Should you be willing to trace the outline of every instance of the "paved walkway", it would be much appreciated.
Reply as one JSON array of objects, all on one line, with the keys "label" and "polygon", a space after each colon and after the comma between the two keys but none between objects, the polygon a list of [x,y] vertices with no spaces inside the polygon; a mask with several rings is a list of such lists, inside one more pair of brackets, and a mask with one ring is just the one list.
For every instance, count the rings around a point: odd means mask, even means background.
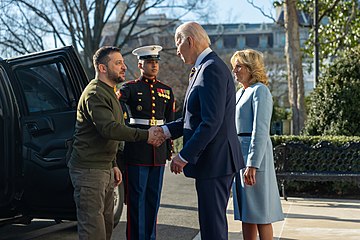
[{"label": "paved walkway", "polygon": [[[284,221],[278,222],[273,224],[274,232],[274,239],[293,240],[291,239],[312,240],[337,240],[341,239],[352,240],[360,240],[360,200],[319,199],[288,198],[288,201],[282,200],[282,205],[285,217]],[[232,202],[230,202],[228,211],[229,231],[229,239],[242,239],[241,230],[241,222],[233,220]]]},{"label": "paved walkway", "polygon": [[[278,222],[273,224],[274,232],[274,239],[291,240],[337,240],[341,239],[350,240],[360,240],[360,200],[322,199],[313,199],[293,198],[289,197],[288,201],[282,200],[282,205],[285,217],[284,221]],[[183,174],[175,176],[166,168],[161,202],[161,206],[159,211],[157,233],[158,231],[157,240],[200,240],[199,227],[197,217],[197,202],[193,179],[185,178]],[[242,239],[241,230],[241,222],[233,220],[233,211],[232,198],[230,198],[229,206],[227,211],[229,228],[229,240]],[[118,226],[112,239],[117,240],[125,239],[125,231],[126,213],[124,212],[121,223]]]}]

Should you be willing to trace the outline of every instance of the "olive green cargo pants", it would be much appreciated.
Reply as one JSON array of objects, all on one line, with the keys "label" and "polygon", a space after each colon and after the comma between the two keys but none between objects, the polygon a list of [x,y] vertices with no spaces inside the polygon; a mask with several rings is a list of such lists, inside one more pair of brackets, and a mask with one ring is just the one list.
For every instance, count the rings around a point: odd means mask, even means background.
[{"label": "olive green cargo pants", "polygon": [[72,183],[74,187],[74,198],[77,210],[78,231],[79,239],[82,240],[110,240],[113,229],[114,188],[114,173],[113,169],[106,170],[94,169],[89,169],[75,168],[69,165],[69,171]]}]

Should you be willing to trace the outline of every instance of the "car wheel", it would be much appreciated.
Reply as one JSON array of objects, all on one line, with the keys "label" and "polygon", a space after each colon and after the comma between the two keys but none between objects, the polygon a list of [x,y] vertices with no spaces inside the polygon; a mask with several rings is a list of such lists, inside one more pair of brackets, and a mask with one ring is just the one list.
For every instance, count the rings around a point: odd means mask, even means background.
[{"label": "car wheel", "polygon": [[124,202],[124,188],[123,181],[118,187],[114,188],[114,228],[119,222],[122,214]]}]

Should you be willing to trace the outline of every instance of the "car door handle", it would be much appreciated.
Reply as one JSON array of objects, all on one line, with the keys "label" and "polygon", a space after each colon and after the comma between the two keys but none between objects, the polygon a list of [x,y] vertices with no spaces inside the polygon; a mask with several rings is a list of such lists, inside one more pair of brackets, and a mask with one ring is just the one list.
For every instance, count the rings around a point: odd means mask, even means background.
[{"label": "car door handle", "polygon": [[38,127],[37,123],[27,123],[26,126],[30,133],[30,134],[34,134],[38,132],[39,131],[39,127]]},{"label": "car door handle", "polygon": [[29,120],[24,124],[25,126],[28,130],[30,134],[34,136],[38,136],[48,134],[50,134],[54,132],[54,126],[51,119],[48,117],[42,117],[38,118]]}]

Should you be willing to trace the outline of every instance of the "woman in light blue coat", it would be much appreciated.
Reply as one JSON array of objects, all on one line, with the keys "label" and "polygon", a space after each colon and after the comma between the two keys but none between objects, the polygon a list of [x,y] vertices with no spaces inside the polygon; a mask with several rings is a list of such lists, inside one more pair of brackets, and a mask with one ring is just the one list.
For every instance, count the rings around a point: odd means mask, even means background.
[{"label": "woman in light blue coat", "polygon": [[242,86],[237,93],[236,98],[236,127],[246,168],[241,170],[237,175],[233,187],[233,193],[235,216],[235,220],[242,220],[242,229],[244,239],[249,240],[256,239],[258,233],[261,240],[273,239],[273,234],[272,223],[283,220],[283,215],[275,173],[273,155],[273,148],[270,136],[270,124],[273,106],[272,96],[267,86],[268,82],[265,70],[262,54],[260,52],[250,49],[235,52],[231,59],[231,63],[233,68],[234,77]]}]

